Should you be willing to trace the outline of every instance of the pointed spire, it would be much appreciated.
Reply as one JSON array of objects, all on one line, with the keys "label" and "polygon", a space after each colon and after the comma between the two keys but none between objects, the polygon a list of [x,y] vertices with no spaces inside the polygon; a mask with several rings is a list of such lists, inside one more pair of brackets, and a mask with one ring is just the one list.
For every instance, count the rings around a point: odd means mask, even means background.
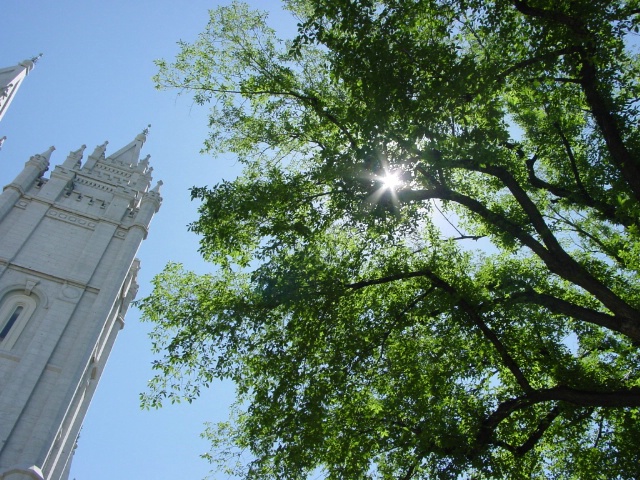
[{"label": "pointed spire", "polygon": [[105,154],[106,148],[109,142],[105,141],[102,145],[98,145],[93,152],[88,158],[83,167],[83,169],[88,170],[88,171],[92,170],[97,162],[105,158]]},{"label": "pointed spire", "polygon": [[54,146],[50,146],[49,149],[44,152],[40,154],[37,154],[31,157],[29,161],[27,163],[31,162],[32,161],[39,161],[42,165],[43,163],[43,171],[47,169],[49,165],[50,161],[50,157],[55,148]]},{"label": "pointed spire", "polygon": [[151,156],[149,153],[146,157],[139,162],[135,170],[141,173],[144,174],[148,171],[149,160]]},{"label": "pointed spire", "polygon": [[104,158],[106,148],[109,142],[105,141],[102,145],[97,145],[94,151],[90,156],[92,157],[103,158]]},{"label": "pointed spire", "polygon": [[161,180],[159,180],[156,185],[155,185],[151,191],[157,194],[161,193],[160,192],[160,188],[163,184],[163,181]]},{"label": "pointed spire", "polygon": [[84,143],[78,150],[70,152],[69,156],[73,156],[76,159],[80,159],[83,157],[83,153],[86,148],[86,146]]},{"label": "pointed spire", "polygon": [[146,138],[149,132],[149,130],[151,126],[151,124],[147,124],[149,125],[136,137],[136,140],[141,141],[143,144],[146,140]]},{"label": "pointed spire", "polygon": [[36,155],[47,160],[48,162],[50,159],[50,155],[51,157],[52,152],[56,150],[55,146],[50,146],[48,150],[47,150],[41,154],[38,154]]},{"label": "pointed spire", "polygon": [[2,119],[22,82],[32,69],[37,61],[42,55],[40,55],[29,60],[25,60],[14,66],[5,68],[0,68],[0,120]]},{"label": "pointed spire", "polygon": [[87,146],[83,144],[78,150],[70,152],[67,158],[63,163],[62,166],[70,169],[76,167],[81,161],[83,157],[83,153]]},{"label": "pointed spire", "polygon": [[115,163],[119,163],[128,166],[137,166],[141,147],[146,140],[146,136],[148,133],[148,128],[145,128],[141,133],[137,135],[133,141],[113,154],[108,156],[106,160],[110,160]]},{"label": "pointed spire", "polygon": [[20,63],[20,65],[25,67],[26,69],[25,75],[28,75],[29,73],[34,67],[37,62],[43,55],[41,52],[40,54],[30,59],[25,60]]}]

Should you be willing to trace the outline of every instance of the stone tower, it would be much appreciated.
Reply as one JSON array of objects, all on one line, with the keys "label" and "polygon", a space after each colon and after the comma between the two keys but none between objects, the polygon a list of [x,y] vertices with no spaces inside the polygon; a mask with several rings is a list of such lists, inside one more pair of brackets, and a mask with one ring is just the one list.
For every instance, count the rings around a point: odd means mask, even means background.
[{"label": "stone tower", "polygon": [[72,153],[45,178],[53,148],[30,158],[22,171],[0,196],[0,480],[64,479],[68,477],[72,454],[83,419],[118,331],[122,328],[126,311],[137,290],[136,277],[139,265],[135,255],[161,202],[159,183],[150,190],[151,172],[149,156],[139,161],[140,150],[146,138],[146,130],[126,146],[105,158],[106,141],[81,163],[85,146]]}]

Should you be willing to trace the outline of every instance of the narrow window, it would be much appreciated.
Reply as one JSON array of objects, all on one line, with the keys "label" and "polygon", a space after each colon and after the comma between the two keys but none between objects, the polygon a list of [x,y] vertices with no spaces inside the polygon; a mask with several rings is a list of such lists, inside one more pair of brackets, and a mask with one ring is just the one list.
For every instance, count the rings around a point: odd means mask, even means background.
[{"label": "narrow window", "polygon": [[4,339],[9,332],[24,309],[22,305],[17,306],[0,332],[0,340]]},{"label": "narrow window", "polygon": [[13,292],[4,297],[0,303],[0,349],[5,350],[11,350],[17,341],[25,327],[37,308],[37,300],[34,295],[27,295],[21,292]]}]

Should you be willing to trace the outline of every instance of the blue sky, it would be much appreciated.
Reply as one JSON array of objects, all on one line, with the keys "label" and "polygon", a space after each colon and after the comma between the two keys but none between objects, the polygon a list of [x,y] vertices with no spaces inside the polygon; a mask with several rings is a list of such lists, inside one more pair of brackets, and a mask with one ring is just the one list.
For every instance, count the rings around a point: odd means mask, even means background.
[{"label": "blue sky", "polygon": [[[0,136],[8,136],[0,155],[0,185],[8,184],[31,156],[55,145],[52,164],[61,163],[71,151],[86,143],[88,152],[108,139],[108,155],[131,141],[148,123],[152,125],[142,154],[151,154],[155,182],[162,178],[164,202],[138,255],[142,262],[139,298],[150,292],[150,280],[170,259],[203,273],[208,268],[197,254],[197,238],[185,228],[196,216],[197,205],[190,202],[188,189],[192,186],[210,185],[237,175],[240,169],[232,157],[209,158],[198,153],[206,134],[206,109],[193,104],[188,97],[178,97],[176,91],[155,91],[150,77],[155,73],[154,58],[172,59],[178,50],[177,40],[192,41],[207,23],[207,10],[216,6],[216,1],[137,0],[121,1],[24,0],[0,2],[0,67],[10,66],[41,53],[45,54],[27,78],[0,125]],[[146,335],[151,326],[139,323],[139,312],[131,309],[112,353],[83,426],[70,477],[77,480],[145,479],[164,480],[204,478],[210,466],[198,456],[207,450],[207,444],[198,438],[205,421],[226,420],[228,406],[233,397],[233,385],[217,384],[193,404],[169,405],[158,411],[141,411],[138,394],[146,388],[146,381],[152,376],[150,343]],[[270,12],[272,26],[292,32],[296,23],[281,12],[279,2],[271,0],[253,4]]]}]

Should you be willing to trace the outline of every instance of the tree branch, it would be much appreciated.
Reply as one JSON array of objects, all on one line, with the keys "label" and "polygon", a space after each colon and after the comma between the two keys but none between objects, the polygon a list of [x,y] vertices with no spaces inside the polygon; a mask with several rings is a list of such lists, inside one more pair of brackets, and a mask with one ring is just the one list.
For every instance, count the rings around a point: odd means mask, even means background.
[{"label": "tree branch", "polygon": [[429,272],[428,270],[420,270],[412,272],[406,272],[390,275],[388,276],[370,280],[365,280],[345,285],[345,287],[354,290],[360,289],[368,286],[389,283],[394,281],[427,276]]},{"label": "tree branch", "polygon": [[527,3],[529,2],[522,0],[513,0],[514,7],[524,15],[540,18],[548,21],[551,23],[561,24],[567,26],[575,33],[584,36],[589,33],[584,24],[581,20],[557,10],[549,10],[532,6]]},{"label": "tree branch", "polygon": [[593,116],[602,134],[613,161],[634,194],[636,199],[640,201],[640,161],[629,152],[623,140],[616,116],[612,111],[612,101],[601,90],[599,85],[597,68],[593,60],[592,51],[595,47],[597,40],[588,29],[582,20],[557,10],[548,10],[531,6],[528,2],[521,0],[513,0],[514,5],[522,14],[543,19],[551,23],[566,25],[584,45],[579,47],[581,67],[579,72],[580,76],[580,82]]},{"label": "tree branch", "polygon": [[266,95],[281,96],[294,98],[311,107],[317,115],[328,120],[333,124],[347,137],[352,148],[357,149],[358,145],[355,139],[339,120],[336,116],[332,114],[329,110],[323,107],[321,101],[316,97],[289,90],[246,90],[242,89],[238,90],[213,88],[209,86],[189,85],[190,86],[178,85],[170,85],[175,87],[179,86],[191,90],[201,90],[206,92],[223,94],[240,95],[249,97],[253,96]]},{"label": "tree branch", "polygon": [[593,391],[579,390],[565,386],[557,386],[552,388],[534,391],[501,403],[496,410],[483,421],[476,439],[476,444],[481,447],[494,443],[493,435],[498,425],[516,411],[521,410],[535,404],[551,401],[561,401],[576,405],[590,407],[623,408],[640,406],[640,388],[636,387],[625,390],[609,391]]},{"label": "tree branch", "polygon": [[565,199],[572,204],[592,208],[602,215],[605,218],[613,223],[620,224],[627,227],[637,222],[624,215],[620,215],[613,206],[600,201],[595,200],[591,196],[570,190],[566,188],[551,184],[537,177],[534,168],[537,157],[535,156],[526,161],[529,181],[532,186],[545,190],[557,197]]},{"label": "tree branch", "polygon": [[367,280],[346,285],[347,288],[356,289],[363,288],[367,286],[386,283],[399,280],[418,277],[424,277],[428,279],[432,285],[444,292],[451,298],[456,300],[456,304],[461,308],[472,322],[481,332],[484,336],[494,347],[500,356],[504,364],[514,376],[517,382],[525,392],[533,391],[531,386],[516,362],[510,354],[495,332],[488,327],[479,312],[479,308],[464,300],[456,288],[444,280],[430,269],[425,268],[421,270],[396,274],[372,280]]},{"label": "tree branch", "polygon": [[558,57],[579,52],[578,48],[574,46],[570,46],[559,49],[550,51],[519,62],[513,65],[497,75],[496,80],[503,80],[509,75],[525,67],[547,60],[551,60]]},{"label": "tree branch", "polygon": [[629,305],[570,256],[561,246],[547,225],[537,207],[510,172],[500,166],[480,166],[472,159],[455,160],[447,163],[454,168],[461,168],[487,174],[498,178],[521,206],[529,221],[541,238],[544,246],[519,225],[502,215],[492,211],[479,201],[438,184],[429,190],[398,191],[398,199],[410,201],[418,201],[436,198],[453,201],[462,205],[520,241],[538,255],[551,272],[585,289],[616,315],[628,323],[630,331],[640,328],[640,312]]},{"label": "tree branch", "polygon": [[577,320],[595,324],[623,334],[629,337],[635,341],[640,342],[640,326],[629,323],[618,317],[600,312],[571,303],[548,294],[538,293],[531,290],[513,294],[508,301],[512,303],[533,303],[544,307],[555,313],[569,316]]},{"label": "tree branch", "polygon": [[487,340],[492,344],[500,356],[504,364],[514,376],[517,382],[525,392],[532,391],[532,388],[528,381],[515,360],[511,356],[508,351],[495,332],[489,328],[479,313],[479,309],[468,302],[462,297],[456,288],[431,271],[427,271],[426,275],[436,287],[447,293],[452,299],[457,299],[457,303],[470,319],[482,333]]},{"label": "tree branch", "polygon": [[573,151],[569,142],[561,128],[560,124],[557,122],[552,123],[557,130],[569,159],[574,179],[578,188],[588,200],[590,196],[581,180],[577,166],[577,163]]},{"label": "tree branch", "polygon": [[621,258],[617,251],[609,247],[601,240],[591,233],[587,231],[575,222],[554,210],[555,215],[563,222],[571,227],[578,235],[588,239],[596,245],[603,252],[607,255],[616,260],[622,268],[629,268],[628,262]]},{"label": "tree branch", "polygon": [[468,240],[466,239],[474,240],[476,241],[486,237],[485,235],[477,235],[479,236],[471,235],[463,235],[461,236],[452,238],[450,239],[454,241],[463,240]]},{"label": "tree branch", "polygon": [[552,422],[560,415],[560,408],[556,406],[550,410],[546,416],[540,421],[536,429],[522,445],[516,448],[514,453],[518,456],[522,456],[532,449],[542,437],[547,429],[551,426]]},{"label": "tree branch", "polygon": [[592,114],[598,125],[608,149],[612,160],[631,189],[636,199],[640,202],[640,161],[628,151],[622,137],[616,116],[611,111],[612,102],[600,90],[598,83],[598,75],[596,66],[585,51],[582,55],[582,67],[580,71],[581,79],[581,84]]}]

